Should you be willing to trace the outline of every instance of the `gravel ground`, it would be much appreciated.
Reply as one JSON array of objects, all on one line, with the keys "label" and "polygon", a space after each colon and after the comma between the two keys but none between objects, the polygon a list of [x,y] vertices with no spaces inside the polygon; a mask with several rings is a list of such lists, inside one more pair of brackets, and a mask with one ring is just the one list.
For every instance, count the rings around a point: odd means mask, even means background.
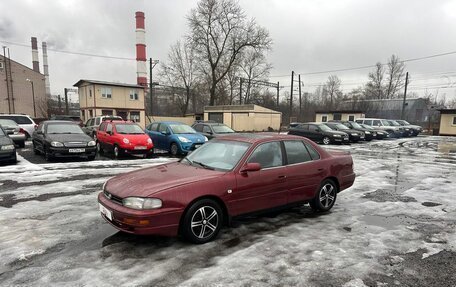
[{"label": "gravel ground", "polygon": [[19,152],[19,163],[14,166],[0,166],[0,286],[7,286],[172,286],[176,285],[187,286],[456,286],[456,144],[456,138],[420,136],[416,138],[376,141],[345,146],[331,146],[327,148],[350,151],[354,160],[357,178],[353,187],[339,194],[335,207],[328,214],[315,214],[306,206],[286,211],[238,220],[232,228],[224,228],[216,241],[203,245],[192,245],[175,238],[127,235],[116,231],[99,216],[96,197],[104,181],[115,174],[177,160],[162,154],[150,159],[125,158],[120,161],[101,156],[94,161],[66,160],[47,163],[40,157],[32,154],[30,144]]}]

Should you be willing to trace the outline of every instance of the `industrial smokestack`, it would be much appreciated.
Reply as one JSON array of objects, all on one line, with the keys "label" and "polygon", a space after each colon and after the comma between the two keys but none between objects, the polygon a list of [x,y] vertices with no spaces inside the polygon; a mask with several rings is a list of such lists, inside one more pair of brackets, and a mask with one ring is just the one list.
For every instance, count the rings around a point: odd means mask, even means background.
[{"label": "industrial smokestack", "polygon": [[32,55],[33,70],[37,72],[40,72],[39,66],[38,49],[37,42],[37,38],[35,37],[31,37]]},{"label": "industrial smokestack", "polygon": [[146,54],[145,31],[145,19],[144,12],[139,11],[135,13],[136,23],[136,49],[137,71],[137,84],[147,87],[147,75]]},{"label": "industrial smokestack", "polygon": [[46,42],[42,42],[42,46],[43,62],[43,67],[45,79],[45,90],[46,96],[50,97],[50,85],[49,78],[48,61],[47,50],[47,46]]}]

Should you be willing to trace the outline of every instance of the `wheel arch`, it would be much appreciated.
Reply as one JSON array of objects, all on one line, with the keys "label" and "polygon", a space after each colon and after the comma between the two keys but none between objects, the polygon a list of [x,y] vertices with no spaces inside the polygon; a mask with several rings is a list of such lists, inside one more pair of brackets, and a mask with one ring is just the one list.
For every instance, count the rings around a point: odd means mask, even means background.
[{"label": "wheel arch", "polygon": [[215,201],[221,207],[223,215],[223,224],[225,225],[229,224],[229,220],[230,222],[228,211],[226,206],[224,202],[218,197],[214,195],[203,195],[205,196],[201,196],[194,199],[189,203],[188,203],[183,212],[179,221],[179,233],[181,233],[182,229],[182,224],[185,216],[189,208],[196,202],[200,200],[209,199]]},{"label": "wheel arch", "polygon": [[338,177],[332,176],[328,176],[330,177],[326,177],[323,181],[325,180],[329,180],[328,179],[332,181],[336,184],[336,187],[339,194],[340,190],[340,184],[338,179],[336,178]]}]

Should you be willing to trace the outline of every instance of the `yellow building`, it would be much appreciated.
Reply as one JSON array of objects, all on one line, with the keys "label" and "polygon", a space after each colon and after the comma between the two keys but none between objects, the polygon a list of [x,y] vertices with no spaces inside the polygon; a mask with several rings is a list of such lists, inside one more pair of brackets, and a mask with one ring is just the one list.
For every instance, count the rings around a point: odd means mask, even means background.
[{"label": "yellow building", "polygon": [[121,116],[124,120],[130,120],[138,122],[143,127],[145,127],[145,106],[144,87],[139,85],[107,82],[90,80],[79,80],[74,86],[78,88],[80,108],[81,112],[81,118],[84,122],[90,118],[103,115]]},{"label": "yellow building", "polygon": [[446,136],[456,136],[456,109],[441,109],[440,112],[440,124],[439,135]]},{"label": "yellow building", "polygon": [[365,114],[361,111],[353,110],[355,111],[316,111],[315,114],[315,121],[318,122],[327,122],[332,120],[353,121],[358,118],[364,118]]},{"label": "yellow building", "polygon": [[250,104],[246,105],[233,105],[211,106],[204,107],[204,121],[210,120],[224,124],[239,132],[250,131],[260,131],[279,130],[281,122],[282,113],[256,105]]}]

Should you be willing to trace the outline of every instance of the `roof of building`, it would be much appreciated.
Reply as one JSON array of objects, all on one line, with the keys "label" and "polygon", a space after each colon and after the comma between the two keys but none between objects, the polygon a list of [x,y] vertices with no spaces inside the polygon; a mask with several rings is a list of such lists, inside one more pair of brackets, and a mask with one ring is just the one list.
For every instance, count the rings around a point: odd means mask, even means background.
[{"label": "roof of building", "polygon": [[280,114],[282,113],[268,108],[266,108],[258,105],[250,104],[247,104],[243,105],[228,105],[208,106],[204,107],[204,111],[207,112],[225,112],[223,111],[232,112],[249,112],[270,113],[275,113]]},{"label": "roof of building", "polygon": [[438,109],[438,112],[439,110],[441,114],[456,114],[456,109]]},{"label": "roof of building", "polygon": [[[9,58],[10,61],[14,63],[21,66],[22,67],[27,69],[31,71],[41,75],[44,79],[44,74],[41,73],[36,71],[29,67],[25,65],[13,60]],[[1,60],[0,61],[3,62],[4,62],[4,56],[0,55]]]},{"label": "roof of building", "polygon": [[266,132],[264,133],[236,133],[222,136],[217,138],[217,140],[223,139],[228,140],[234,140],[244,142],[253,143],[260,142],[266,140],[272,139],[276,140],[295,139],[303,140],[302,139],[302,137],[298,136],[282,134]]},{"label": "roof of building", "polygon": [[319,111],[315,111],[316,115],[317,113],[321,114],[325,114],[342,113],[351,113],[349,114],[358,113],[364,113],[363,111],[359,110],[326,110],[327,111],[323,110]]},{"label": "roof of building", "polygon": [[81,79],[76,83],[72,86],[78,87],[82,85],[85,81],[85,83],[103,85],[110,86],[129,87],[139,88],[143,88],[145,87],[137,84],[131,84],[115,82],[109,82],[105,81],[93,80]]}]

